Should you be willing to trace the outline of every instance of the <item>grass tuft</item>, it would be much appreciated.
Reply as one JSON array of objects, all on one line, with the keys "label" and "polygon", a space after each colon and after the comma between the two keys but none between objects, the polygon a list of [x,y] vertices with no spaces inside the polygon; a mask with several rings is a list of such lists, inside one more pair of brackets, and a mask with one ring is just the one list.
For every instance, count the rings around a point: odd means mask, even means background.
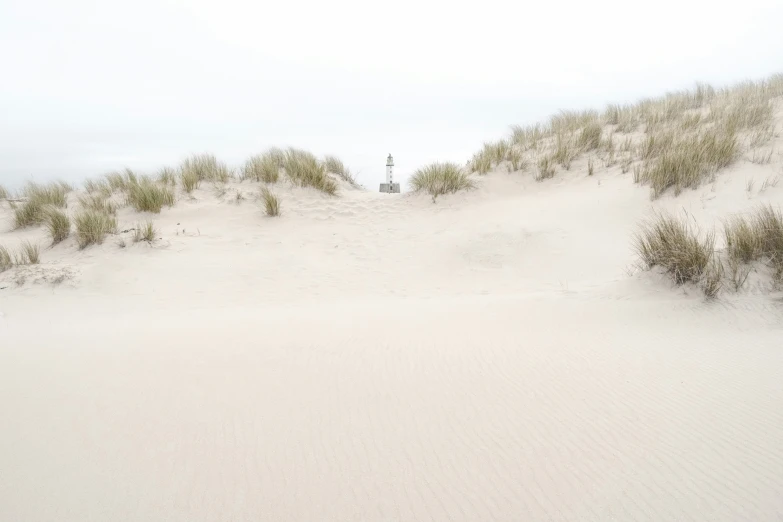
[{"label": "grass tuft", "polygon": [[44,216],[43,214],[44,206],[41,202],[33,199],[31,199],[14,208],[14,228],[17,229],[23,228],[40,224],[43,220]]},{"label": "grass tuft", "polygon": [[9,252],[5,246],[0,245],[0,272],[3,272],[13,267],[13,261],[11,256]]},{"label": "grass tuft", "polygon": [[555,166],[553,162],[552,157],[548,155],[543,155],[538,159],[537,164],[537,169],[534,180],[539,181],[544,181],[542,180],[553,178],[555,174]]},{"label": "grass tuft", "polygon": [[44,212],[44,218],[48,233],[53,245],[58,244],[69,236],[71,231],[71,222],[68,216],[63,210],[52,207],[47,207]]},{"label": "grass tuft", "polygon": [[335,156],[326,155],[323,162],[327,172],[337,175],[339,178],[348,183],[353,187],[358,188],[359,185],[354,176],[341,160]]},{"label": "grass tuft", "polygon": [[677,285],[690,282],[698,283],[714,256],[714,234],[708,233],[703,240],[687,220],[678,218],[665,214],[659,214],[652,220],[641,225],[639,230],[634,236],[634,251],[645,264],[648,269],[658,266],[663,267]]},{"label": "grass tuft", "polygon": [[144,180],[138,183],[130,185],[128,189],[127,198],[128,203],[138,211],[142,211],[155,213],[159,213],[164,205],[170,207],[174,205],[174,193],[169,187],[156,184],[148,180]]},{"label": "grass tuft", "polygon": [[39,264],[40,260],[40,246],[27,241],[23,241],[21,245],[20,253],[16,257],[16,265],[24,265]]},{"label": "grass tuft", "polygon": [[142,224],[137,223],[134,232],[134,243],[137,243],[141,241],[146,241],[151,243],[155,240],[157,235],[157,231],[152,221],[147,221],[146,223]]},{"label": "grass tuft", "polygon": [[424,191],[431,195],[434,199],[443,194],[454,193],[458,191],[473,188],[474,184],[465,171],[456,164],[455,163],[435,163],[418,169],[411,177],[409,181],[410,185],[415,192]]},{"label": "grass tuft", "polygon": [[783,214],[769,205],[758,207],[749,218],[736,216],[724,222],[724,234],[726,242],[726,249],[730,265],[739,265],[765,259],[774,270],[774,277],[777,282],[783,282]]},{"label": "grass tuft", "polygon": [[105,213],[95,210],[85,209],[77,213],[74,219],[74,223],[76,231],[77,240],[80,248],[83,249],[92,244],[101,244],[104,240],[106,235],[110,233],[115,233],[117,229],[117,222],[116,218]]},{"label": "grass tuft", "polygon": [[1,185],[0,186],[0,200],[4,200],[8,199],[9,195],[9,194],[6,188]]},{"label": "grass tuft", "polygon": [[278,196],[271,192],[267,187],[263,187],[260,193],[260,197],[264,204],[265,214],[271,217],[279,216],[281,208],[281,202]]},{"label": "grass tuft", "polygon": [[181,178],[186,172],[189,177],[195,177],[200,181],[210,181],[223,183],[227,183],[231,177],[231,173],[227,166],[223,163],[218,161],[214,155],[208,154],[198,154],[186,159],[182,164],[180,168],[180,172]]},{"label": "grass tuft", "polygon": [[79,196],[78,201],[79,205],[83,208],[99,211],[114,215],[117,210],[116,206],[111,202],[102,194],[88,194]]},{"label": "grass tuft", "polygon": [[579,148],[583,151],[590,151],[598,148],[601,143],[602,127],[599,123],[593,122],[584,127],[579,135],[578,144]]},{"label": "grass tuft", "polygon": [[166,186],[176,186],[177,173],[174,168],[168,167],[163,167],[158,173],[157,178],[158,182]]},{"label": "grass tuft", "polygon": [[242,179],[250,179],[267,183],[276,183],[279,179],[279,172],[281,165],[281,159],[277,152],[280,149],[272,149],[269,151],[252,157],[246,161],[242,171]]},{"label": "grass tuft", "polygon": [[288,177],[294,184],[304,187],[312,187],[320,191],[330,195],[336,195],[338,187],[334,179],[328,174],[324,165],[310,152],[299,149],[289,148],[285,153],[283,160],[283,167]]}]

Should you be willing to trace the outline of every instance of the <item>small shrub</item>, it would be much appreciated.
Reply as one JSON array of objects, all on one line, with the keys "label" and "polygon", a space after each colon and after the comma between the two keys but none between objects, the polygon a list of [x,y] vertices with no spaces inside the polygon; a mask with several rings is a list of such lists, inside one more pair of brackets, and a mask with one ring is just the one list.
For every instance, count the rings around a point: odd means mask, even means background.
[{"label": "small shrub", "polygon": [[24,241],[21,245],[20,253],[17,255],[16,262],[17,265],[22,265],[39,264],[40,260],[40,249],[39,245],[31,243],[28,241]]},{"label": "small shrub", "polygon": [[242,170],[242,179],[250,179],[267,183],[276,183],[279,179],[280,162],[281,158],[277,153],[278,149],[272,149],[266,153],[254,156],[247,160]]},{"label": "small shrub", "polygon": [[53,245],[57,244],[65,239],[70,235],[71,229],[71,221],[64,211],[61,210],[54,207],[45,208],[45,223]]},{"label": "small shrub", "polygon": [[223,163],[218,161],[214,155],[208,154],[201,154],[199,155],[194,155],[184,161],[180,168],[181,177],[185,173],[189,173],[189,175],[197,177],[199,181],[209,181],[227,183],[231,177],[231,173],[227,166]]},{"label": "small shrub", "polygon": [[168,187],[159,185],[147,180],[136,184],[129,185],[127,196],[128,203],[138,211],[143,211],[155,213],[159,213],[164,205],[170,207],[174,205],[174,194]]},{"label": "small shrub", "polygon": [[11,256],[7,248],[0,244],[0,272],[3,272],[13,267],[13,261]]},{"label": "small shrub", "polygon": [[135,228],[134,235],[134,242],[137,243],[141,241],[146,241],[152,243],[156,238],[157,232],[152,221],[148,221],[144,224],[137,224]]},{"label": "small shrub", "polygon": [[76,214],[74,221],[79,248],[83,249],[92,244],[99,244],[103,242],[107,234],[116,232],[117,226],[117,222],[116,218],[105,213],[93,210],[85,209]]},{"label": "small shrub", "polygon": [[648,269],[657,266],[663,267],[678,285],[690,282],[698,282],[701,278],[713,258],[714,250],[714,234],[707,234],[704,239],[700,239],[698,233],[693,229],[688,221],[664,214],[659,214],[651,221],[642,224],[639,231],[634,235],[634,249],[639,258],[644,262]]},{"label": "small shrub", "polygon": [[327,172],[332,173],[336,175],[349,184],[354,187],[360,187],[354,176],[341,160],[334,156],[326,155],[323,162]]},{"label": "small shrub", "polygon": [[270,217],[279,216],[281,207],[281,203],[279,198],[266,187],[262,187],[260,195],[262,200],[264,204],[265,214]]},{"label": "small shrub", "polygon": [[409,182],[414,191],[424,191],[431,195],[434,199],[443,194],[454,193],[458,191],[473,188],[474,184],[466,172],[456,164],[452,163],[435,163],[428,166],[420,168],[411,176]]}]

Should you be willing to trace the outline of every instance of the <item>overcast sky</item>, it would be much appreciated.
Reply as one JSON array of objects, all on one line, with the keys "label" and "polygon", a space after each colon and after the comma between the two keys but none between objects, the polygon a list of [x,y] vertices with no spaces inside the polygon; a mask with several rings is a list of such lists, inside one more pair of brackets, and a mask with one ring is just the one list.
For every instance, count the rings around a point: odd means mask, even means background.
[{"label": "overcast sky", "polygon": [[439,160],[465,161],[486,140],[499,139],[512,123],[532,123],[560,109],[602,108],[605,103],[630,101],[706,81],[718,85],[783,72],[783,3],[779,0],[711,1],[694,0],[503,1],[401,0],[385,3],[362,0],[281,0],[277,1],[203,0],[0,0],[0,183],[13,187],[28,179],[64,178],[76,181],[122,167],[153,171],[166,164],[173,165],[189,153],[209,151],[233,165],[268,147],[291,145],[340,156],[360,174],[360,181],[373,190],[383,178],[386,154],[393,154],[402,179],[424,163]]}]

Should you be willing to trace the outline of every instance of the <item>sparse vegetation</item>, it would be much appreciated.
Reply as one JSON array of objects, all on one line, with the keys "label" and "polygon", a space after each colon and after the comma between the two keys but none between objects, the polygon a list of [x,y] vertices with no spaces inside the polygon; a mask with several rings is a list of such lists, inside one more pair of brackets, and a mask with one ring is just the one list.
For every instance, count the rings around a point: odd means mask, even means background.
[{"label": "sparse vegetation", "polygon": [[77,240],[80,248],[83,249],[92,244],[99,244],[103,242],[107,234],[115,233],[117,228],[117,223],[116,218],[103,212],[88,209],[84,209],[77,213],[74,219],[74,224],[76,231]]},{"label": "sparse vegetation", "polygon": [[3,272],[13,267],[13,261],[11,256],[9,252],[5,246],[0,245],[0,272]]},{"label": "sparse vegetation", "polygon": [[262,201],[264,205],[265,213],[269,217],[279,216],[281,208],[281,202],[278,196],[271,192],[266,186],[261,189],[260,196]]},{"label": "sparse vegetation", "polygon": [[137,243],[141,241],[148,241],[146,242],[151,243],[156,239],[157,231],[152,221],[148,221],[143,224],[137,223],[135,227],[134,234],[134,243]]},{"label": "sparse vegetation", "polygon": [[673,216],[665,214],[658,214],[650,221],[642,224],[639,231],[634,235],[634,249],[637,255],[644,263],[648,269],[658,266],[662,267],[672,278],[676,285],[687,283],[698,283],[713,260],[714,252],[714,234],[708,233],[702,238],[687,219],[679,219]]},{"label": "sparse vegetation", "polygon": [[435,163],[430,165],[420,168],[412,175],[409,181],[410,185],[414,191],[422,191],[426,192],[435,198],[440,195],[457,192],[458,191],[473,188],[474,184],[465,171],[456,164],[452,163]]},{"label": "sparse vegetation", "polygon": [[168,186],[176,187],[176,182],[177,176],[176,172],[173,168],[169,167],[163,167],[158,173],[157,178],[159,183]]},{"label": "sparse vegetation", "polygon": [[310,152],[299,149],[289,148],[285,153],[283,160],[283,167],[288,177],[294,184],[304,187],[312,187],[331,196],[337,193],[337,184],[333,178],[329,176],[323,163],[319,162],[317,158]]},{"label": "sparse vegetation", "polygon": [[270,149],[270,151],[252,157],[246,161],[242,171],[242,179],[251,179],[257,181],[268,183],[276,183],[279,179],[279,173],[281,166],[281,157],[279,154],[279,149]]},{"label": "sparse vegetation", "polygon": [[335,156],[326,155],[323,162],[327,172],[337,175],[341,179],[354,187],[360,187],[354,176],[341,160]]},{"label": "sparse vegetation", "polygon": [[769,205],[758,207],[749,218],[736,216],[726,221],[724,225],[724,232],[726,243],[726,249],[730,264],[740,265],[762,260],[766,260],[773,269],[773,276],[777,282],[783,282],[783,214]]},{"label": "sparse vegetation", "polygon": [[537,164],[537,171],[535,177],[535,181],[542,181],[554,177],[555,173],[555,167],[552,160],[551,156],[547,155],[543,155],[538,159]]},{"label": "sparse vegetation", "polygon": [[70,235],[71,227],[71,221],[64,211],[55,207],[49,207],[45,209],[45,222],[49,236],[51,239],[53,245],[60,243]]},{"label": "sparse vegetation", "polygon": [[40,246],[27,241],[23,241],[20,250],[16,257],[16,265],[25,265],[38,264],[40,261]]},{"label": "sparse vegetation", "polygon": [[169,187],[160,185],[146,179],[137,183],[129,185],[127,195],[127,202],[138,211],[142,211],[155,213],[159,213],[164,206],[172,207],[174,203],[174,195],[172,191]]},{"label": "sparse vegetation", "polygon": [[114,215],[117,210],[116,206],[102,193],[94,194],[87,194],[79,196],[78,201],[79,205],[83,208],[99,211]]},{"label": "sparse vegetation", "polygon": [[[196,177],[199,181],[209,181],[227,183],[231,177],[231,172],[225,164],[217,160],[216,157],[210,154],[198,154],[186,159],[182,164],[180,168],[180,172],[181,180],[184,175],[190,178]],[[191,189],[186,191],[191,193]]]}]

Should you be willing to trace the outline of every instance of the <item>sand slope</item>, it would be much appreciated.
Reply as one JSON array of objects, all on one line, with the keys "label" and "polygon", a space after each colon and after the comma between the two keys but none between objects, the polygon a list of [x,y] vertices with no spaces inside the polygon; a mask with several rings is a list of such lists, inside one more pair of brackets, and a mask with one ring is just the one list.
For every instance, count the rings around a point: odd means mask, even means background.
[{"label": "sand slope", "polygon": [[[644,520],[780,520],[783,516],[783,301],[761,277],[749,289],[708,304],[696,288],[674,288],[659,274],[634,270],[629,238],[637,222],[656,208],[687,209],[705,228],[763,201],[783,205],[783,185],[748,194],[744,187],[749,176],[761,181],[780,171],[780,162],[762,166],[743,162],[718,176],[716,184],[650,203],[648,192],[615,169],[589,178],[578,161],[571,171],[539,184],[528,175],[496,172],[480,179],[477,190],[437,200],[405,194],[400,197],[348,190],[331,199],[307,190],[281,187],[285,216],[268,220],[251,198],[238,204],[216,199],[207,188],[154,218],[162,234],[158,242],[117,247],[117,238],[80,252],[72,239],[43,253],[42,265],[0,273],[0,500],[0,520],[48,521],[125,520],[129,521]],[[0,243],[12,247],[23,238],[43,237],[41,229],[0,234]],[[143,218],[124,208],[120,213],[121,228]],[[250,197],[257,185],[235,184]]]}]

